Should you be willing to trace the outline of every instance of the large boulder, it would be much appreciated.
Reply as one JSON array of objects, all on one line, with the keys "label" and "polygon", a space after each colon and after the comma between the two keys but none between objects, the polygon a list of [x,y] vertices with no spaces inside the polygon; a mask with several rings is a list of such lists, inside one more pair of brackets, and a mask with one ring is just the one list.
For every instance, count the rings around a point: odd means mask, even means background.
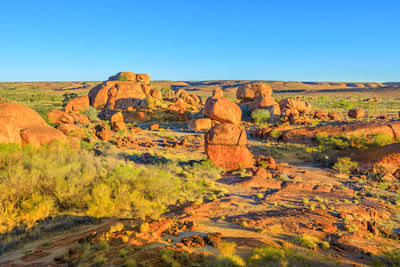
[{"label": "large boulder", "polygon": [[241,100],[250,101],[254,99],[259,96],[271,96],[272,92],[272,90],[270,86],[264,83],[253,83],[251,84],[246,84],[239,86],[239,87],[236,94],[236,98]]},{"label": "large boulder", "polygon": [[212,97],[207,99],[203,111],[203,116],[222,122],[230,123],[235,124],[239,124],[241,120],[242,112],[239,106],[227,98],[222,96],[219,91],[215,90]]},{"label": "large boulder", "polygon": [[69,102],[68,102],[65,108],[65,112],[69,113],[72,112],[76,112],[83,111],[88,109],[90,105],[89,98],[88,96],[82,96],[71,99]]},{"label": "large boulder", "polygon": [[20,104],[14,103],[0,103],[0,118],[7,122],[9,124],[15,127],[18,131],[23,129],[32,127],[37,126],[47,126],[46,122],[37,112],[30,108]]},{"label": "large boulder", "polygon": [[64,123],[68,123],[73,124],[74,122],[74,118],[66,112],[58,110],[50,110],[47,114],[48,121],[51,123],[57,124]]},{"label": "large boulder", "polygon": [[217,166],[222,168],[227,171],[248,168],[254,168],[252,155],[245,145],[236,146],[216,145],[209,144],[205,143],[205,152],[209,159]]},{"label": "large boulder", "polygon": [[64,143],[67,141],[66,136],[60,131],[52,127],[48,126],[34,126],[36,127],[27,128],[23,130],[20,132],[22,144],[29,144],[35,147],[39,148],[46,144],[51,144],[55,142],[59,142]]},{"label": "large boulder", "polygon": [[39,147],[45,144],[52,143],[55,141],[65,141],[66,139],[65,135],[58,130],[48,125],[45,121],[37,112],[30,108],[16,103],[2,103],[0,106],[0,123],[2,127],[0,127],[0,143],[6,143],[29,144]]},{"label": "large boulder", "polygon": [[205,134],[205,142],[211,145],[227,145],[232,146],[247,145],[247,138],[246,131],[242,128],[237,125],[225,123],[221,123],[214,126],[209,132]]},{"label": "large boulder", "polygon": [[247,138],[245,130],[237,125],[229,123],[218,123],[205,134],[205,152],[208,158],[217,166],[222,168],[227,171],[235,170],[245,168],[253,168],[253,158],[251,152],[246,148]]}]

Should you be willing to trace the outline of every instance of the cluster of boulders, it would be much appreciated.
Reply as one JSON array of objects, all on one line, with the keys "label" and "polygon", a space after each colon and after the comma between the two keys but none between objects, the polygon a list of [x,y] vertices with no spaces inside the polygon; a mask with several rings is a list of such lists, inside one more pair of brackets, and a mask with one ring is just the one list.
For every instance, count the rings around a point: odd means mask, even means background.
[{"label": "cluster of boulders", "polygon": [[147,107],[148,101],[145,99],[151,97],[161,100],[162,96],[161,92],[157,89],[150,83],[150,76],[147,74],[136,74],[132,72],[120,72],[113,76],[109,77],[108,81],[106,81],[92,88],[89,92],[88,96],[90,103],[90,105],[96,108],[119,109],[128,109],[128,107]]},{"label": "cluster of boulders", "polygon": [[211,121],[212,128],[205,134],[205,152],[208,157],[216,166],[221,167],[227,171],[246,168],[253,168],[253,158],[251,152],[246,148],[247,140],[246,131],[239,125],[241,121],[242,112],[239,106],[224,96],[222,90],[219,88],[213,91],[213,96],[207,99],[203,111],[204,117],[209,118]]},{"label": "cluster of boulders", "polygon": [[25,144],[29,144],[35,147],[39,148],[47,144],[52,144],[56,142],[67,143],[68,139],[62,132],[47,124],[46,122],[37,112],[30,108],[16,103],[0,103],[0,124],[2,125],[0,128],[0,143],[4,144],[13,143],[25,145]]},{"label": "cluster of boulders", "polygon": [[249,111],[249,113],[259,109],[265,109],[269,111],[271,116],[270,118],[270,122],[288,121],[292,124],[298,123],[302,123],[301,118],[308,114],[311,110],[311,104],[300,100],[288,98],[282,99],[278,104],[272,96],[272,90],[270,86],[264,83],[254,83],[250,84],[246,84],[239,86],[235,97],[241,102],[239,104]]},{"label": "cluster of boulders", "polygon": [[292,124],[300,124],[304,123],[304,121],[300,120],[311,111],[311,104],[307,102],[296,99],[286,98],[284,99],[283,99],[279,102],[279,106],[281,110],[281,117],[284,121],[288,121]]},{"label": "cluster of boulders", "polygon": [[258,109],[266,109],[270,112],[271,116],[271,121],[278,121],[281,115],[281,111],[279,105],[272,96],[272,90],[270,86],[266,84],[262,83],[253,83],[251,84],[246,84],[239,86],[236,94],[236,98],[240,101],[240,105],[246,107],[250,113]]}]

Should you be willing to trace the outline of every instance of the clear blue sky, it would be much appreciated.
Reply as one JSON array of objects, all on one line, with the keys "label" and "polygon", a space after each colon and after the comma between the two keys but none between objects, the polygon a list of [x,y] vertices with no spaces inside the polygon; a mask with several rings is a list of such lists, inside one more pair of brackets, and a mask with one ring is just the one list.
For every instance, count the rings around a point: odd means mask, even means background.
[{"label": "clear blue sky", "polygon": [[33,1],[1,0],[0,5],[0,81],[49,81],[102,80],[119,71],[132,71],[138,73],[149,73],[153,79],[181,80],[249,79],[315,81],[400,81],[400,0],[394,0],[252,0],[212,0],[109,1],[69,0]]}]

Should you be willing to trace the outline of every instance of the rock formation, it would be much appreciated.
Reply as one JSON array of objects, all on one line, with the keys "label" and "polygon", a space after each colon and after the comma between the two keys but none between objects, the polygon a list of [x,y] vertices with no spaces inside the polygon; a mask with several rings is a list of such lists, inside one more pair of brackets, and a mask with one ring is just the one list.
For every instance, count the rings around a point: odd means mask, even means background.
[{"label": "rock formation", "polygon": [[30,144],[36,147],[40,147],[45,144],[50,144],[56,141],[64,142],[67,138],[62,132],[48,125],[40,115],[31,108],[15,103],[0,103],[0,123],[3,127],[0,127],[0,143],[7,144],[7,143],[26,144]]},{"label": "rock formation", "polygon": [[129,107],[136,107],[140,105],[142,100],[153,95],[160,98],[159,92],[154,91],[153,86],[150,82],[150,76],[146,74],[137,74],[130,72],[121,72],[110,77],[109,80],[91,89],[88,95],[90,101],[90,105],[96,108],[121,109],[126,109]]},{"label": "rock formation", "polygon": [[245,130],[239,126],[241,119],[241,111],[238,105],[224,97],[221,90],[214,90],[213,96],[207,99],[203,112],[205,117],[207,117],[215,121],[213,127],[205,135],[205,152],[208,157],[216,166],[221,167],[227,171],[245,168],[253,168],[253,160],[251,152],[246,148],[247,138]]}]

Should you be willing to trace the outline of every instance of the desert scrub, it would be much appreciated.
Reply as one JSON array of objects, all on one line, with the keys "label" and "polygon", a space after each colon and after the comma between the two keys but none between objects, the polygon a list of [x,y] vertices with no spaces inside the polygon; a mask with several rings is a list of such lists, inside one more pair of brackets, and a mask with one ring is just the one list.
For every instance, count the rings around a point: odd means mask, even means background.
[{"label": "desert scrub", "polygon": [[255,109],[251,114],[251,118],[252,118],[254,122],[259,123],[266,123],[270,120],[271,116],[270,111],[265,109]]},{"label": "desert scrub", "polygon": [[378,255],[373,255],[371,261],[371,265],[375,267],[388,266],[400,266],[400,251],[398,250],[392,250],[394,251],[389,251],[382,253]]},{"label": "desert scrub", "polygon": [[14,227],[19,226],[23,229],[29,229],[38,221],[50,216],[61,214],[70,215],[85,215],[97,218],[114,216],[122,218],[156,218],[167,210],[167,206],[174,204],[178,201],[193,201],[217,190],[213,184],[196,178],[190,180],[183,178],[180,169],[170,164],[145,167],[138,167],[133,163],[110,156],[96,156],[90,151],[74,151],[63,147],[59,147],[51,150],[46,148],[36,150],[28,146],[21,148],[15,145],[0,145],[0,234],[11,231]]},{"label": "desert scrub", "polygon": [[252,255],[248,258],[246,267],[247,266],[257,267],[262,266],[310,266],[311,262],[302,255],[294,251],[290,248],[286,247],[281,247],[269,246],[264,248],[257,248],[252,251]]},{"label": "desert scrub", "polygon": [[346,157],[340,157],[342,158],[338,158],[336,163],[334,164],[332,168],[337,171],[341,173],[350,173],[356,171],[358,167],[358,162],[355,162],[350,159],[352,158]]},{"label": "desert scrub", "polygon": [[98,111],[95,107],[91,106],[89,106],[87,110],[82,111],[82,114],[86,116],[91,122],[97,121],[99,120],[98,116],[99,112]]},{"label": "desert scrub", "polygon": [[245,263],[242,258],[236,255],[236,243],[232,242],[222,242],[218,250],[219,251],[219,255],[216,261],[209,265],[210,266],[221,267],[230,266],[234,267],[235,266],[245,266]]}]

